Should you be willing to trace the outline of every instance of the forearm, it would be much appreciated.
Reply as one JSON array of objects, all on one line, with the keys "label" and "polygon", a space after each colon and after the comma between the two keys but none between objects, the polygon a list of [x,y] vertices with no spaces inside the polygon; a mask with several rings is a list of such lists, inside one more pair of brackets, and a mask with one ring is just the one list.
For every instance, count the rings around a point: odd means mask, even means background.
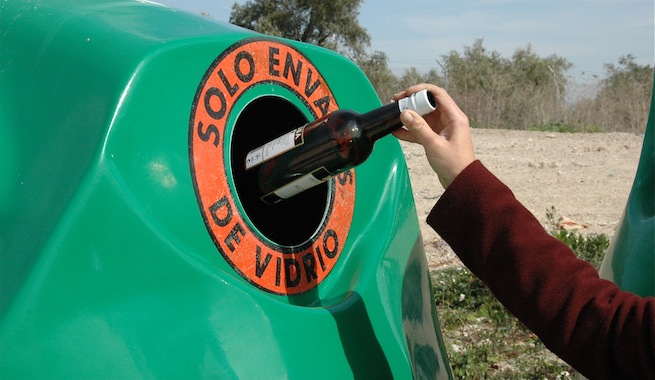
[{"label": "forearm", "polygon": [[[534,216],[517,201],[511,191],[476,161],[464,170],[447,190],[428,217],[428,222],[451,246],[468,268],[485,282],[500,301],[525,324],[537,334],[547,346],[583,373],[608,376],[615,370],[630,366],[653,371],[655,330],[653,323],[655,319],[654,303],[621,291],[612,283],[599,279],[596,270],[590,265],[575,258],[569,248],[548,234]],[[615,350],[620,347],[633,354],[617,356]],[[617,318],[625,323],[621,326],[616,325]],[[641,363],[636,351],[642,352]]]}]

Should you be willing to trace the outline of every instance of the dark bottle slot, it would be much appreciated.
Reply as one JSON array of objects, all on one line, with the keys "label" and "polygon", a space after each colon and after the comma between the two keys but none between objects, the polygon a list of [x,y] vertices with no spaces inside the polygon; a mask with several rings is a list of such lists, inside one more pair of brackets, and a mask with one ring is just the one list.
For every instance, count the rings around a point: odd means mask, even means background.
[{"label": "dark bottle slot", "polygon": [[261,200],[262,195],[258,182],[259,170],[245,170],[244,163],[247,152],[277,137],[293,128],[306,124],[308,120],[293,104],[279,97],[269,96],[256,99],[244,108],[237,119],[232,136],[230,160],[233,179],[238,197],[248,217],[256,228],[271,241],[282,246],[297,246],[309,240],[321,225],[328,202],[328,183],[323,183],[284,202],[272,205],[267,204]]}]

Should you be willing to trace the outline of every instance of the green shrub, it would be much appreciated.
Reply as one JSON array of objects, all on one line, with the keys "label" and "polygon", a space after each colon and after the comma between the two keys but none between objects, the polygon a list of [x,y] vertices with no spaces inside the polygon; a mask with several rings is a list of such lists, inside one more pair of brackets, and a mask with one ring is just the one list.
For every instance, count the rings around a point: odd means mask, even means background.
[{"label": "green shrub", "polygon": [[583,127],[583,132],[590,133],[602,133],[607,131],[602,127],[597,125],[591,124]]},{"label": "green shrub", "polygon": [[577,257],[588,262],[593,265],[598,269],[610,244],[610,240],[606,234],[595,234],[583,235],[576,231],[559,230],[558,226],[562,218],[555,216],[557,212],[554,206],[546,211],[546,216],[549,223],[552,235],[571,248]]},{"label": "green shrub", "polygon": [[556,122],[554,123],[545,124],[541,125],[537,125],[526,128],[526,130],[533,131],[545,132],[568,133],[575,133],[579,132],[592,133],[599,133],[606,132],[604,128],[597,125],[593,125],[577,126],[571,124],[567,124],[562,122]]},{"label": "green shrub", "polygon": [[526,129],[532,131],[551,132],[568,132],[566,133],[576,132],[576,130],[573,126],[566,124],[562,122],[557,122],[548,124],[533,126]]}]

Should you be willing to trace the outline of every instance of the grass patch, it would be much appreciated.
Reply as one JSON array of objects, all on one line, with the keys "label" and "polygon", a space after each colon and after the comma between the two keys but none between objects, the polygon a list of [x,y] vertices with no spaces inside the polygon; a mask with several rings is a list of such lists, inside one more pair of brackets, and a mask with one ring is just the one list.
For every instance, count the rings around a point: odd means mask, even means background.
[{"label": "grass patch", "polygon": [[441,326],[453,372],[457,379],[569,379],[573,369],[547,350],[536,336],[526,328],[499,303],[484,284],[466,268],[448,268],[431,273],[435,285],[434,296]]},{"label": "grass patch", "polygon": [[538,125],[526,128],[530,131],[553,132],[560,132],[565,133],[563,132],[569,133],[576,132],[576,130],[573,126],[559,122],[554,123]]},{"label": "grass patch", "polygon": [[[434,298],[449,358],[455,377],[461,379],[572,379],[574,371],[570,366],[551,353],[532,332],[525,327],[498,302],[483,282],[473,275],[468,269],[461,267],[454,267],[431,272],[434,289]],[[547,217],[552,227],[551,234],[572,248],[577,257],[587,261],[598,267],[609,245],[609,240],[605,234],[584,236],[574,231],[560,231],[554,228],[561,218],[555,218],[556,212],[554,207],[547,211]]]},{"label": "grass patch", "polygon": [[552,123],[532,126],[527,128],[527,130],[532,131],[548,132],[567,133],[585,132],[586,133],[601,133],[606,131],[602,127],[595,125],[587,125],[583,127],[575,126],[561,122]]}]

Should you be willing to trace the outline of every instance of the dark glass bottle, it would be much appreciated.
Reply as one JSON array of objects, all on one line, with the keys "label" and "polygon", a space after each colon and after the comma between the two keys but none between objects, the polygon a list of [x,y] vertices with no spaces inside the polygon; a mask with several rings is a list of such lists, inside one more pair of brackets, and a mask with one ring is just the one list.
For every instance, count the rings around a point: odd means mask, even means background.
[{"label": "dark glass bottle", "polygon": [[426,89],[408,97],[362,114],[348,110],[338,110],[283,135],[249,152],[246,157],[246,169],[250,170],[259,166],[259,187],[263,194],[261,200],[271,204],[281,201],[319,184],[365,161],[371,154],[374,142],[402,126],[399,117],[403,110],[410,109],[424,115],[437,109],[435,99]]}]

